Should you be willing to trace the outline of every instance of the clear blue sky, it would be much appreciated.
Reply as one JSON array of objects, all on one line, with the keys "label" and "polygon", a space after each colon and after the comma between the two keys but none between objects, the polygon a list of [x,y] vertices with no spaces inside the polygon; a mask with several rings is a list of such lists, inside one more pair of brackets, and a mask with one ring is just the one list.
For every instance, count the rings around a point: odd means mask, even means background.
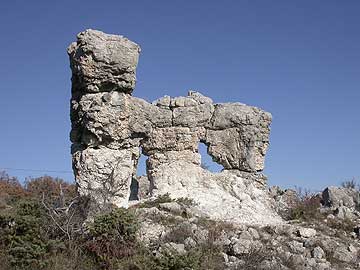
[{"label": "clear blue sky", "polygon": [[[286,0],[212,1],[55,1],[1,1],[0,8],[0,88],[1,92],[0,105],[0,167],[71,171],[69,132],[70,71],[66,48],[74,40],[77,33],[88,28],[98,29],[109,33],[122,34],[141,45],[142,51],[138,68],[138,83],[133,95],[151,100],[166,94],[173,96],[185,95],[188,89],[196,89],[211,97],[217,102],[238,101],[265,109],[273,114],[271,144],[266,161],[266,172],[270,183],[286,187],[301,186],[314,189],[320,189],[331,184],[337,184],[346,179],[360,176],[360,88],[360,0],[336,1],[290,1]],[[28,175],[35,176],[44,173],[7,170],[21,179]],[[68,173],[47,173],[59,176],[71,181],[73,176]]]}]

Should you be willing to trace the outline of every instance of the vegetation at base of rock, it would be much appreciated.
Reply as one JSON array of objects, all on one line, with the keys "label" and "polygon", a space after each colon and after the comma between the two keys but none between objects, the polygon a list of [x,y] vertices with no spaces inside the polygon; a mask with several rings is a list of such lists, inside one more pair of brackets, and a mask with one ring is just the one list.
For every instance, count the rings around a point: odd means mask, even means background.
[{"label": "vegetation at base of rock", "polygon": [[85,246],[89,252],[95,256],[96,260],[107,268],[111,266],[113,261],[119,258],[133,256],[136,252],[136,234],[138,227],[134,213],[132,211],[121,208],[117,208],[108,213],[97,216],[93,222],[88,225],[88,232],[86,236],[87,240]]},{"label": "vegetation at base of rock", "polygon": [[197,204],[193,199],[189,198],[179,197],[181,198],[177,198],[175,201],[181,205],[186,206],[188,207],[197,205]]},{"label": "vegetation at base of rock", "polygon": [[[357,219],[337,217],[334,208],[324,208],[319,196],[305,192],[298,194],[299,200],[288,209],[293,215],[288,224],[261,227],[237,224],[197,216],[192,213],[194,202],[185,198],[172,200],[167,194],[151,201],[128,209],[114,208],[95,217],[91,220],[85,219],[86,198],[78,198],[73,185],[64,182],[60,179],[45,177],[30,179],[22,186],[16,178],[0,173],[1,196],[0,213],[0,270],[49,270],[178,270],[182,269],[195,270],[206,270],[224,269],[229,270],[256,269],[356,269],[360,262],[359,229]],[[147,232],[154,236],[148,243],[144,236]],[[189,212],[188,216],[180,213],[184,209]],[[150,225],[146,231],[145,220]],[[313,268],[303,268],[311,263]],[[344,190],[334,189],[333,192],[341,192]],[[281,191],[280,196],[287,194]],[[157,225],[161,228],[158,234]],[[333,198],[332,204],[337,205]]]},{"label": "vegetation at base of rock", "polygon": [[44,258],[50,251],[52,244],[50,241],[46,241],[42,235],[44,233],[41,226],[41,221],[42,215],[41,210],[37,202],[33,201],[20,201],[16,203],[16,207],[14,213],[6,215],[1,215],[0,218],[1,236],[3,244],[7,247],[7,251],[10,263],[20,268],[24,268],[29,266],[42,268],[45,264]]},{"label": "vegetation at base of rock", "polygon": [[173,199],[171,198],[169,193],[165,193],[167,194],[160,195],[154,199],[149,199],[135,206],[137,208],[147,208],[158,207],[163,203],[176,202],[181,205],[185,207],[188,207],[196,205],[195,201],[193,199],[189,198],[179,197],[181,198]]},{"label": "vegetation at base of rock", "polygon": [[[63,269],[54,267],[52,265],[72,265],[81,267],[81,269],[92,269],[92,267],[85,268],[83,263],[90,261],[79,249],[73,239],[69,239],[61,229],[61,224],[55,224],[51,216],[52,215],[60,217],[61,213],[55,210],[73,199],[75,192],[75,186],[67,183],[60,179],[54,178],[47,176],[29,179],[22,186],[16,178],[10,176],[3,171],[0,175],[0,191],[1,195],[0,214],[0,251],[1,257],[0,270],[21,269],[51,269]],[[73,217],[78,214],[68,209],[74,219],[72,219],[73,224],[67,224],[67,228],[73,228],[74,222],[82,222],[83,219]],[[45,201],[51,208],[52,212],[50,216],[48,210],[44,205]],[[62,257],[69,263],[60,262],[55,263]]]},{"label": "vegetation at base of rock", "polygon": [[321,199],[314,194],[307,194],[303,196],[299,196],[299,200],[293,207],[289,209],[286,219],[291,220],[297,219],[300,220],[309,220],[320,219],[323,217],[319,211]]},{"label": "vegetation at base of rock", "polygon": [[143,208],[160,207],[158,206],[162,203],[166,203],[174,201],[173,200],[167,192],[166,194],[158,196],[157,198],[148,200],[140,204],[139,204],[135,206],[139,208]]},{"label": "vegetation at base of rock", "polygon": [[[111,211],[95,217],[93,222],[86,222],[80,211],[72,212],[73,218],[67,220],[71,228],[83,228],[83,231],[71,232],[70,238],[63,229],[58,216],[62,214],[59,209],[65,208],[72,203],[76,197],[75,186],[58,179],[47,176],[27,180],[22,186],[17,179],[1,172],[0,177],[1,196],[0,215],[0,270],[35,269],[45,269],[60,270],[71,269],[94,270],[107,269],[142,270],[149,269],[156,270],[189,269],[199,270],[204,269],[219,269],[221,261],[219,250],[205,245],[195,247],[183,254],[175,250],[167,249],[160,254],[155,254],[136,239],[139,226],[134,209],[115,208]],[[193,205],[193,201],[183,198],[172,200],[168,194],[159,197],[153,201],[145,202],[141,207],[152,208],[160,204],[174,201],[185,206]],[[76,200],[77,205],[81,200]]]}]

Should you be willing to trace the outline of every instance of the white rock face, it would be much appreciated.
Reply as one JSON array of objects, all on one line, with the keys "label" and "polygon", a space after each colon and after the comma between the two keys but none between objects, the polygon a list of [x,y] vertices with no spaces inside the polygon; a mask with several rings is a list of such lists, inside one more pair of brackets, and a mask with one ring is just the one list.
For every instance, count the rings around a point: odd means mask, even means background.
[{"label": "white rock face", "polygon": [[98,204],[106,206],[111,205],[116,205],[120,207],[127,207],[130,194],[130,186],[137,161],[140,153],[138,148],[132,148],[121,150],[115,150],[104,147],[100,147],[99,149],[89,148],[80,151],[76,151],[73,155],[73,165],[79,192],[81,196],[89,196]]},{"label": "white rock face", "polygon": [[299,228],[298,233],[298,234],[300,237],[309,238],[314,237],[316,234],[317,233],[315,229],[309,228]]},{"label": "white rock face", "polygon": [[[148,185],[144,185],[144,178],[141,178],[139,189],[142,194],[153,196],[169,193],[172,198],[187,197],[194,199],[203,214],[213,218],[237,222],[267,224],[281,221],[272,208],[273,203],[266,188],[265,177],[260,173],[264,167],[264,160],[269,141],[271,114],[258,108],[239,103],[216,104],[209,98],[195,91],[190,91],[186,97],[173,97],[166,96],[151,103],[131,95],[135,85],[135,73],[140,50],[138,45],[121,36],[110,35],[94,30],[86,30],[78,35],[78,40],[68,48],[72,71],[71,119],[72,123],[71,139],[72,143],[73,167],[80,194],[89,196],[94,205],[100,208],[110,205],[127,206],[129,199],[131,181],[136,180],[136,170],[141,148],[143,153],[148,156],[147,169]],[[215,174],[201,168],[201,158],[198,151],[200,141],[208,146],[208,153],[225,169],[222,173]]]},{"label": "white rock face", "polygon": [[272,207],[274,202],[269,198],[267,189],[262,181],[266,180],[260,176],[234,170],[225,170],[220,173],[212,173],[202,168],[197,164],[185,162],[181,160],[165,164],[161,164],[151,176],[154,183],[153,195],[166,194],[168,192],[173,199],[184,197],[193,199],[197,204],[197,208],[205,215],[213,219],[226,221],[235,223],[256,224],[272,224],[281,223],[281,220]]}]

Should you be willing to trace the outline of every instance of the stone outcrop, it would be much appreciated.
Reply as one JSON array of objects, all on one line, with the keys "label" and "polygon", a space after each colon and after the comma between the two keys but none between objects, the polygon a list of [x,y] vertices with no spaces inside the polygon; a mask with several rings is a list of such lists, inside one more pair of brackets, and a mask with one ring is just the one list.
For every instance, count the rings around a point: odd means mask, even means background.
[{"label": "stone outcrop", "polygon": [[[186,97],[174,97],[165,96],[151,103],[131,95],[135,85],[135,75],[140,49],[138,45],[121,36],[110,35],[94,30],[87,30],[77,35],[77,42],[72,43],[68,49],[72,69],[71,132],[73,167],[79,193],[90,197],[94,205],[101,208],[110,205],[128,207],[131,183],[136,181],[136,171],[139,158],[141,154],[148,156],[147,165],[147,178],[150,183],[142,185],[144,178],[139,182],[142,196],[155,196],[167,193],[173,198],[182,197],[193,198],[198,204],[198,208],[210,217],[241,222],[260,223],[279,222],[280,218],[272,210],[272,202],[266,187],[266,178],[260,173],[264,168],[264,159],[269,142],[271,114],[258,108],[239,103],[216,104],[209,98],[195,91],[190,91]],[[220,173],[211,173],[201,167],[201,157],[198,151],[199,142],[205,143],[213,160],[222,165],[225,169]]]},{"label": "stone outcrop", "polygon": [[[271,194],[277,198],[277,203],[282,213],[295,213],[297,214],[284,216],[286,222],[264,226],[264,224],[242,224],[231,222],[216,222],[197,216],[196,208],[191,201],[181,200],[166,202],[160,198],[151,202],[137,205],[136,210],[141,227],[138,237],[146,246],[153,247],[152,253],[159,257],[164,252],[176,252],[190,256],[194,248],[208,247],[211,242],[221,250],[222,264],[205,269],[261,269],[265,270],[280,269],[288,270],[297,269],[305,270],[360,269],[360,220],[359,203],[355,201],[355,208],[347,196],[358,198],[360,191],[353,188],[335,187],[329,187],[321,193],[297,192],[290,190],[282,190],[277,187],[271,187]],[[352,214],[344,218],[336,214],[339,208],[345,209]],[[325,201],[321,198],[332,198]]]},{"label": "stone outcrop", "polygon": [[325,189],[322,193],[322,198],[326,206],[336,208],[343,206],[353,209],[355,208],[355,206],[360,204],[360,200],[358,191],[354,188],[350,188],[338,187],[330,186]]},{"label": "stone outcrop", "polygon": [[[178,256],[190,257],[191,263],[195,257],[209,269],[360,269],[360,194],[354,182],[344,183],[344,187],[328,187],[321,194],[291,190],[282,190],[278,187],[268,188],[263,173],[264,159],[269,142],[271,115],[258,108],[239,103],[218,104],[196,91],[189,91],[186,97],[175,97],[165,96],[151,103],[132,95],[136,79],[136,70],[140,49],[138,45],[121,36],[108,35],[98,31],[88,30],[79,34],[77,42],[71,44],[68,50],[72,67],[71,132],[73,167],[79,193],[90,198],[87,222],[96,214],[113,206],[124,207],[133,206],[129,211],[136,219],[139,228],[135,240],[141,242],[141,257],[146,246],[149,255],[159,258]],[[213,159],[225,168],[219,173],[210,172],[202,167],[199,143],[204,143]],[[146,175],[136,176],[140,155],[147,155]]]}]

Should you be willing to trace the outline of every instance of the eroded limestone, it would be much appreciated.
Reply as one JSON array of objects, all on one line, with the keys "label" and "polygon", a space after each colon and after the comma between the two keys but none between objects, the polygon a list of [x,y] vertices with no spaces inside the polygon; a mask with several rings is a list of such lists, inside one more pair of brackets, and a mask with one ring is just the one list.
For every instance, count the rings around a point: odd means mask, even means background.
[{"label": "eroded limestone", "polygon": [[[214,218],[221,219],[252,222],[270,214],[274,222],[279,220],[272,211],[263,176],[259,173],[264,169],[264,160],[269,141],[271,114],[258,108],[239,103],[231,103],[215,104],[211,99],[191,90],[186,97],[175,97],[165,96],[151,103],[131,95],[135,85],[135,75],[140,49],[138,45],[121,36],[110,35],[94,30],[86,30],[78,35],[77,42],[71,44],[68,50],[72,69],[71,132],[73,167],[80,194],[89,196],[99,206],[113,204],[119,206],[127,206],[130,194],[130,183],[136,175],[136,169],[141,150],[148,158],[147,165],[147,178],[149,182],[145,189],[138,188],[151,196],[168,193],[174,198],[183,197],[194,198],[202,212]],[[201,159],[198,148],[200,142],[205,143],[212,158],[224,167],[224,172],[214,174],[201,168]],[[144,182],[144,177],[139,182]]]}]

